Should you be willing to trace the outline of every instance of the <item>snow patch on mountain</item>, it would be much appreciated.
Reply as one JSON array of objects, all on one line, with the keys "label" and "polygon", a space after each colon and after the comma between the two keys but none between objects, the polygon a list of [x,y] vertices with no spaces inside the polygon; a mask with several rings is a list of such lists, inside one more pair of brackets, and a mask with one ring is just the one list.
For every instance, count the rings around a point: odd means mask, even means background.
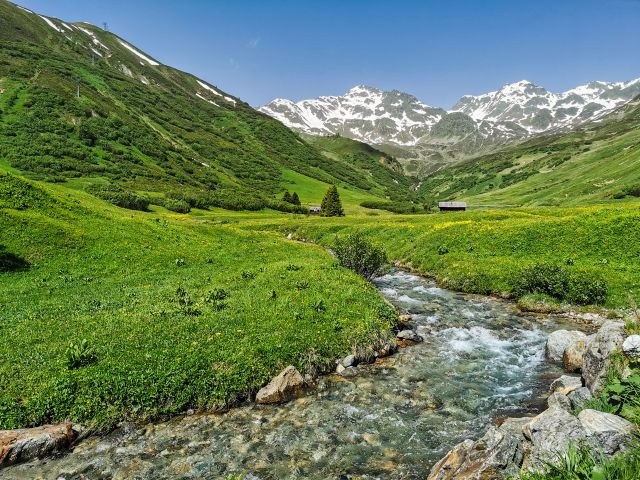
[{"label": "snow patch on mountain", "polygon": [[90,37],[94,45],[98,46],[102,48],[108,52],[109,50],[110,49],[99,40],[94,32],[88,29],[76,25],[72,25]]},{"label": "snow patch on mountain", "polygon": [[[197,82],[201,87],[210,92],[225,99],[227,102],[232,103],[235,107],[236,103],[236,100],[230,97],[225,95],[204,82],[199,79],[196,79]],[[200,93],[195,94],[203,99],[209,101],[203,97]],[[211,103],[217,106],[218,105],[212,102]]]},{"label": "snow patch on mountain", "polygon": [[218,96],[223,96],[223,94],[217,91],[217,90],[198,79],[197,82],[201,87],[205,89]]},{"label": "snow patch on mountain", "polygon": [[208,99],[201,94],[200,93],[196,93],[196,96],[201,99],[215,106],[219,107],[219,105],[214,102],[213,101]]},{"label": "snow patch on mountain", "polygon": [[37,15],[42,19],[53,29],[58,32],[62,33],[64,31],[56,25],[48,18],[44,16],[40,15]]},{"label": "snow patch on mountain", "polygon": [[125,48],[133,53],[141,59],[153,66],[158,66],[161,65],[157,62],[151,59],[133,47],[122,40],[118,38],[118,42]]}]

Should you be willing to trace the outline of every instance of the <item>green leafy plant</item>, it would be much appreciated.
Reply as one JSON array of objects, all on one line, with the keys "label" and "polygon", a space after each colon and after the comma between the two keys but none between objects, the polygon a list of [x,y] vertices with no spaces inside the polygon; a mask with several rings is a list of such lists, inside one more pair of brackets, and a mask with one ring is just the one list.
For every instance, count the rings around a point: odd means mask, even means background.
[{"label": "green leafy plant", "polygon": [[322,313],[326,312],[326,306],[323,300],[320,300],[316,302],[313,308],[318,313]]},{"label": "green leafy plant", "polygon": [[254,272],[250,271],[242,271],[241,274],[241,278],[245,280],[249,280],[254,279],[256,275]]},{"label": "green leafy plant", "polygon": [[72,369],[76,369],[87,366],[93,363],[97,360],[97,354],[86,339],[82,339],[79,343],[71,342],[65,350],[65,359],[67,368]]},{"label": "green leafy plant", "polygon": [[181,312],[186,315],[191,316],[197,316],[201,313],[196,304],[191,297],[183,287],[179,287],[176,291],[175,296]]},{"label": "green leafy plant", "polygon": [[300,281],[295,284],[297,290],[304,290],[309,288],[309,282],[305,281]]},{"label": "green leafy plant", "polygon": [[204,299],[205,303],[210,304],[215,311],[221,311],[227,308],[228,304],[223,301],[229,297],[229,292],[223,289],[216,288],[206,294]]}]

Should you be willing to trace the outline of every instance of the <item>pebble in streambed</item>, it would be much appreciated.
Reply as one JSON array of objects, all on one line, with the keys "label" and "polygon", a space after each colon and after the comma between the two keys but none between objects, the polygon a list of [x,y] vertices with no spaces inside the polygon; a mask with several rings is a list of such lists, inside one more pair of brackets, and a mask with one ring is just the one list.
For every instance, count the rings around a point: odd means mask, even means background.
[{"label": "pebble in streambed", "polygon": [[136,478],[223,479],[232,474],[242,474],[248,479],[423,479],[433,464],[453,446],[466,438],[477,438],[491,424],[497,411],[503,415],[527,413],[535,408],[530,401],[546,390],[549,378],[560,371],[543,361],[546,334],[556,328],[556,320],[551,317],[544,319],[518,314],[512,304],[493,299],[462,295],[438,288],[430,281],[402,271],[396,271],[375,281],[383,293],[400,311],[412,313],[411,322],[425,340],[377,364],[356,366],[357,375],[349,378],[330,376],[320,379],[318,388],[305,397],[281,406],[249,405],[218,415],[193,415],[143,427],[132,432],[117,431],[104,438],[89,439],[78,446],[73,453],[60,458],[36,461],[3,470],[3,478],[107,479]]}]

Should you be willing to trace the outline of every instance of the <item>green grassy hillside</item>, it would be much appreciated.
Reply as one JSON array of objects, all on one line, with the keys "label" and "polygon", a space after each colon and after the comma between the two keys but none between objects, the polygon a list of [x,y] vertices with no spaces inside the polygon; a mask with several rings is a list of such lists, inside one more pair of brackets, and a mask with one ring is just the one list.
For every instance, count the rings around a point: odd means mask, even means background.
[{"label": "green grassy hillside", "polygon": [[[249,395],[290,363],[305,371],[332,368],[334,359],[355,349],[368,348],[389,333],[395,315],[372,286],[339,265],[321,248],[288,241],[277,235],[242,231],[228,218],[207,218],[159,212],[134,212],[113,207],[86,194],[61,186],[35,185],[12,176],[0,176],[0,374],[4,382],[0,397],[0,429],[71,420],[104,425],[127,418],[135,419],[182,412],[189,408],[213,409]],[[89,359],[85,366],[70,363],[83,355]]]},{"label": "green grassy hillside", "polygon": [[445,170],[422,181],[420,192],[433,195],[441,199],[463,198],[473,206],[568,205],[619,202],[625,197],[640,196],[640,101],[635,101],[597,123],[593,123],[567,134],[537,138],[495,154],[477,158]]},{"label": "green grassy hillside", "polygon": [[68,182],[85,186],[89,183],[115,183],[130,191],[164,193],[174,190],[211,191],[233,187],[249,194],[272,196],[280,192],[284,170],[293,171],[327,184],[336,183],[345,187],[378,196],[395,193],[397,188],[387,192],[391,180],[403,177],[390,169],[388,175],[370,175],[358,165],[327,156],[276,121],[256,111],[242,101],[191,75],[160,64],[113,34],[85,23],[66,23],[56,19],[46,19],[0,0],[0,167],[24,173],[31,178],[51,182]]}]

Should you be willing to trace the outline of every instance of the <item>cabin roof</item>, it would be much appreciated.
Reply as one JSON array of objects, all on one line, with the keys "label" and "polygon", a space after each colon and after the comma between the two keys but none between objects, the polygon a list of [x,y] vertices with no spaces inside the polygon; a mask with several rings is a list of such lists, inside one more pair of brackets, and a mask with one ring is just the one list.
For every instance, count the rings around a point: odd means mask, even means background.
[{"label": "cabin roof", "polygon": [[464,202],[439,202],[439,208],[466,208],[468,203]]}]

